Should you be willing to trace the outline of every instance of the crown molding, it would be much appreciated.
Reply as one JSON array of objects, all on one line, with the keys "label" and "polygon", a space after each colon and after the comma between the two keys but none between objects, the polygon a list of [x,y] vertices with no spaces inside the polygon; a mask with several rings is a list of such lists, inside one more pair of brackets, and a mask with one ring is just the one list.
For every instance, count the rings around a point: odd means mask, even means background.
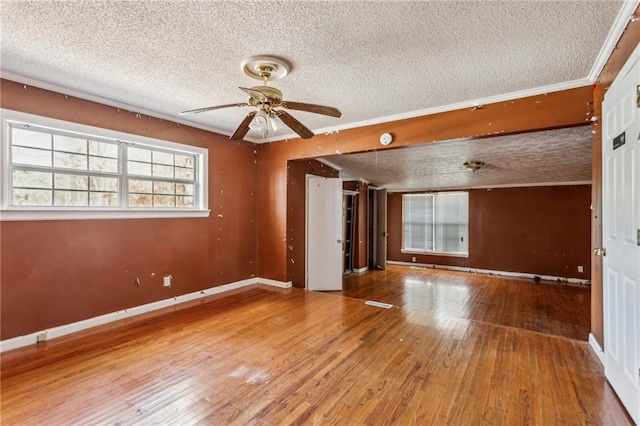
[{"label": "crown molding", "polygon": [[587,77],[590,83],[595,83],[598,79],[605,65],[628,24],[640,2],[640,0],[625,0],[610,30]]},{"label": "crown molding", "polygon": [[172,116],[137,106],[91,94],[45,81],[35,79],[10,72],[4,70],[0,70],[0,78],[16,82],[21,84],[46,90],[105,105],[141,114],[171,122],[196,128],[229,137],[232,134],[222,130],[184,119],[179,116]]}]

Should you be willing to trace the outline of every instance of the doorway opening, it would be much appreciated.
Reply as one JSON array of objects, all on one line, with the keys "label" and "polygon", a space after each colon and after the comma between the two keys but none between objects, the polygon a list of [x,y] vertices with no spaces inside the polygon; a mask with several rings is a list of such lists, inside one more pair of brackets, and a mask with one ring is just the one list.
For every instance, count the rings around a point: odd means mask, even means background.
[{"label": "doorway opening", "polygon": [[356,225],[357,199],[356,195],[344,191],[343,194],[343,242],[343,274],[348,274],[353,272],[354,264],[354,244],[356,237]]}]

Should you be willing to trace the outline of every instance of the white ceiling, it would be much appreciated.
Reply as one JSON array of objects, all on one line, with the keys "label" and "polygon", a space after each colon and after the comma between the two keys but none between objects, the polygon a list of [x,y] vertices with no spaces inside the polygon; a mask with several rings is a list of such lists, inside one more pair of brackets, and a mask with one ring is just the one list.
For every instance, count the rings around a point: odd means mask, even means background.
[{"label": "white ceiling", "polygon": [[[251,55],[274,55],[290,61],[292,68],[287,78],[273,83],[287,100],[335,106],[344,113],[340,119],[296,111],[291,113],[316,133],[347,128],[496,100],[590,84],[598,73],[639,0],[563,1],[465,1],[374,2],[248,1],[47,1],[0,0],[0,70],[4,78],[34,85],[230,135],[248,112],[245,108],[224,109],[196,115],[178,116],[182,110],[247,101],[238,87],[259,84],[241,73],[240,62]],[[287,128],[267,140],[278,140],[295,136]],[[245,139],[257,142],[264,141],[250,132]],[[495,168],[511,161],[503,156]],[[478,158],[493,163],[489,153]],[[576,169],[586,170],[586,162]]]},{"label": "white ceiling", "polygon": [[[341,178],[362,178],[379,187],[391,190],[438,190],[462,188],[473,188],[581,183],[589,182],[591,178],[591,153],[592,131],[590,125],[563,129],[489,138],[456,140],[387,150],[345,155],[335,155],[324,157],[331,164],[341,167]],[[462,166],[465,161],[483,161],[485,166],[473,173]]]}]

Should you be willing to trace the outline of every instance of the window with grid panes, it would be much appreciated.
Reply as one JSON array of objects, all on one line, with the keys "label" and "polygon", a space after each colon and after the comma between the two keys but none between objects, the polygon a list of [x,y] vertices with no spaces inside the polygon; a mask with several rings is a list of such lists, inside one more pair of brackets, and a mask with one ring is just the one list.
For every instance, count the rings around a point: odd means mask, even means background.
[{"label": "window with grid panes", "polygon": [[[4,134],[3,142],[4,146],[3,175],[6,179],[2,198],[4,214],[32,209],[58,211],[99,210],[130,211],[137,210],[160,211],[208,211],[206,204],[206,149],[113,132],[113,137],[108,136],[109,131],[22,114],[28,120],[13,120],[5,116],[16,115],[3,110]],[[54,121],[61,126],[56,128],[37,124],[38,121]],[[82,133],[75,130],[93,130],[101,134]]]}]

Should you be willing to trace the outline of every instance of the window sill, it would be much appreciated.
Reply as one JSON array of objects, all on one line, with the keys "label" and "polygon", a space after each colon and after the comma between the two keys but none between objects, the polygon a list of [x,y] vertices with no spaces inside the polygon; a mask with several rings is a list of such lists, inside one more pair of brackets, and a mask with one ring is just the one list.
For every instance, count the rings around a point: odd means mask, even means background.
[{"label": "window sill", "polygon": [[410,250],[402,249],[400,253],[409,254],[414,254],[432,256],[456,257],[465,258],[469,257],[469,253],[453,252],[448,252],[450,253],[444,252],[426,251],[422,251]]},{"label": "window sill", "polygon": [[93,220],[116,219],[141,219],[164,218],[198,218],[210,216],[210,210],[162,210],[140,209],[104,209],[100,210],[78,209],[67,208],[58,210],[46,209],[9,209],[0,211],[0,221],[32,221],[55,220]]}]

